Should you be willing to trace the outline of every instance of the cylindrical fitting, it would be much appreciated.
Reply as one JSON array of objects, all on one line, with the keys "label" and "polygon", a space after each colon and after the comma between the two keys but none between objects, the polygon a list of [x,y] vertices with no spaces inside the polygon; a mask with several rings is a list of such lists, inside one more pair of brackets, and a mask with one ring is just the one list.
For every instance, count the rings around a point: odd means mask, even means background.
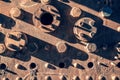
[{"label": "cylindrical fitting", "polygon": [[67,47],[65,43],[63,42],[58,42],[56,45],[57,51],[60,53],[64,53],[67,49]]},{"label": "cylindrical fitting", "polygon": [[9,79],[5,77],[1,80],[9,80]]},{"label": "cylindrical fitting", "polygon": [[18,8],[12,8],[10,11],[10,15],[13,17],[17,18],[21,16],[21,10]]},{"label": "cylindrical fitting", "polygon": [[21,77],[17,77],[16,80],[23,80]]},{"label": "cylindrical fitting", "polygon": [[73,17],[80,17],[80,16],[82,12],[80,8],[74,7],[73,7],[70,12],[70,15]]},{"label": "cylindrical fitting", "polygon": [[95,52],[97,49],[97,47],[95,43],[88,43],[86,46],[87,51],[90,52]]},{"label": "cylindrical fitting", "polygon": [[17,69],[19,69],[21,65],[20,64],[16,64],[15,67]]},{"label": "cylindrical fitting", "polygon": [[118,26],[117,31],[120,32],[120,26]]},{"label": "cylindrical fitting", "polygon": [[80,80],[80,78],[78,76],[74,76],[72,80]]}]

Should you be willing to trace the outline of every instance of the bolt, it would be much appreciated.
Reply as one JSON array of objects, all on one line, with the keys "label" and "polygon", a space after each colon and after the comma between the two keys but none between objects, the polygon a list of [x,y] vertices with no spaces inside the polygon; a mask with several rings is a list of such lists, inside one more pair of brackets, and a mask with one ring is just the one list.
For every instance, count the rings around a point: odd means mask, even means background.
[{"label": "bolt", "polygon": [[58,42],[56,45],[56,47],[59,53],[64,53],[67,49],[67,47],[65,43],[63,42]]},{"label": "bolt", "polygon": [[114,56],[114,59],[118,60],[120,58],[118,56]]},{"label": "bolt", "polygon": [[95,43],[89,43],[82,41],[81,40],[81,44],[85,45],[85,49],[86,48],[88,52],[93,52],[97,51],[97,47]]},{"label": "bolt", "polygon": [[120,25],[117,29],[118,32],[120,32]]},{"label": "bolt", "polygon": [[47,76],[46,75],[45,80],[51,80],[53,79],[49,76]]},{"label": "bolt", "polygon": [[92,80],[94,79],[90,76],[86,76],[86,80]]},{"label": "bolt", "polygon": [[95,52],[97,49],[97,47],[95,43],[87,43],[86,48],[88,52]]},{"label": "bolt", "polygon": [[110,63],[112,66],[116,66],[116,64],[112,62]]},{"label": "bolt", "polygon": [[77,63],[74,63],[73,66],[76,67],[77,67]]},{"label": "bolt", "polygon": [[72,80],[80,80],[78,76],[74,76]]},{"label": "bolt", "polygon": [[5,52],[5,48],[4,44],[0,44],[0,54],[4,53]]},{"label": "bolt", "polygon": [[17,77],[16,80],[23,80],[21,77]]},{"label": "bolt", "polygon": [[70,15],[73,17],[79,17],[80,16],[82,12],[80,8],[74,7],[71,9]]},{"label": "bolt", "polygon": [[20,64],[16,64],[15,67],[17,69],[19,69],[21,65]]},{"label": "bolt", "polygon": [[41,0],[41,3],[44,4],[48,4],[52,1],[50,0]]},{"label": "bolt", "polygon": [[117,77],[114,75],[112,75],[111,78],[113,80],[119,80],[119,77]]},{"label": "bolt", "polygon": [[4,77],[2,80],[9,80],[9,79]]},{"label": "bolt", "polygon": [[45,64],[45,68],[48,68],[48,65],[50,64],[46,63]]},{"label": "bolt", "polygon": [[11,16],[16,17],[17,18],[21,16],[21,12],[19,8],[12,8],[10,11]]}]

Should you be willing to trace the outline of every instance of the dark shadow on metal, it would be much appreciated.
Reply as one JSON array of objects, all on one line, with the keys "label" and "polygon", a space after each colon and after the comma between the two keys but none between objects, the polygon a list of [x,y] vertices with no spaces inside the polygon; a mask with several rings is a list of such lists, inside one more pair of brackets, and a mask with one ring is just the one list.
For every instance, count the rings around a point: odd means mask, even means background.
[{"label": "dark shadow on metal", "polygon": [[10,29],[16,25],[16,23],[12,18],[7,16],[3,14],[0,14],[0,24],[2,24],[2,27],[9,29]]}]

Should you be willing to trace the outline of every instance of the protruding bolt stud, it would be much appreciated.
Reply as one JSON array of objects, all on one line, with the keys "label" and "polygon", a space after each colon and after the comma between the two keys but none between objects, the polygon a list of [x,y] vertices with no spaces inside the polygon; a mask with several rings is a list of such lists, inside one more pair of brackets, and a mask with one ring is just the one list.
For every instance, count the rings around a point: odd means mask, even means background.
[{"label": "protruding bolt stud", "polygon": [[16,18],[20,17],[21,15],[21,10],[18,8],[12,8],[10,11],[10,15]]},{"label": "protruding bolt stud", "polygon": [[77,67],[77,63],[74,63],[73,66],[76,67]]},{"label": "protruding bolt stud", "polygon": [[117,31],[120,32],[120,26],[118,26]]},{"label": "protruding bolt stud", "polygon": [[116,64],[112,62],[111,63],[110,62],[111,66],[116,66]]},{"label": "protruding bolt stud", "polygon": [[0,54],[4,53],[6,49],[4,44],[0,44]]},{"label": "protruding bolt stud", "polygon": [[50,0],[41,0],[41,3],[44,4],[48,4],[52,1]]},{"label": "protruding bolt stud", "polygon": [[78,76],[74,76],[72,80],[80,80],[80,78]]},{"label": "protruding bolt stud", "polygon": [[21,69],[22,67],[22,65],[18,64],[16,64],[15,67],[17,69]]},{"label": "protruding bolt stud", "polygon": [[16,64],[15,67],[17,70],[19,68],[20,64]]},{"label": "protruding bolt stud", "polygon": [[64,53],[67,49],[67,47],[65,43],[63,42],[58,42],[56,45],[57,51],[60,53]]},{"label": "protruding bolt stud", "polygon": [[99,75],[98,80],[106,80],[106,77],[102,76],[100,76]]},{"label": "protruding bolt stud", "polygon": [[119,80],[119,78],[117,76],[113,75],[111,77],[112,80]]},{"label": "protruding bolt stud", "polygon": [[70,15],[73,17],[80,17],[80,16],[82,12],[80,8],[74,7],[73,7],[70,12]]},{"label": "protruding bolt stud", "polygon": [[95,52],[97,49],[97,47],[95,43],[88,43],[86,46],[87,51],[90,52]]},{"label": "protruding bolt stud", "polygon": [[45,66],[44,64],[45,68],[48,68],[48,65],[50,64],[46,63],[45,62]]},{"label": "protruding bolt stud", "polygon": [[112,13],[112,9],[110,7],[106,6],[102,8],[100,12],[100,15],[103,17],[110,17]]},{"label": "protruding bolt stud", "polygon": [[9,79],[4,77],[2,80],[9,80]]},{"label": "protruding bolt stud", "polygon": [[17,77],[16,80],[23,80],[21,77]]}]

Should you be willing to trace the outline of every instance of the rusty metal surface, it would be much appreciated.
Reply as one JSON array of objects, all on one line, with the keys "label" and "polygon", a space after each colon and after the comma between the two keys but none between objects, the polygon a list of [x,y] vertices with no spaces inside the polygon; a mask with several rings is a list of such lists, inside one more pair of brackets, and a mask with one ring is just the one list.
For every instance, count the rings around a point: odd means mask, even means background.
[{"label": "rusty metal surface", "polygon": [[120,6],[120,0],[0,0],[0,80],[120,80],[120,16],[120,10],[119,12]]}]

